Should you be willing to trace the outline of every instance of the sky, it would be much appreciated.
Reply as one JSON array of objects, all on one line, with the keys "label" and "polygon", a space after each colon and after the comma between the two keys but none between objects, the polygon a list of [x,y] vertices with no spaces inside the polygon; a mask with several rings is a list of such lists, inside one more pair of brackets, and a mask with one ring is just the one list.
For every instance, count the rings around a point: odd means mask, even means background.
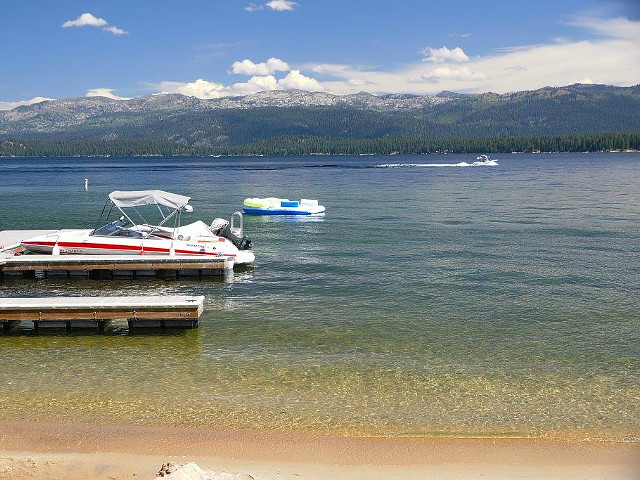
[{"label": "sky", "polygon": [[468,93],[493,91],[500,93],[579,83],[593,83],[626,86],[640,84],[640,0],[613,1],[597,0],[478,1],[372,0],[191,0],[187,2],[153,0],[1,0],[0,27],[0,110],[47,99],[102,95],[113,98],[129,98],[161,93],[180,93],[201,98],[215,98],[273,90],[297,89],[342,94],[364,91],[376,94],[398,93],[435,94],[444,90]]}]

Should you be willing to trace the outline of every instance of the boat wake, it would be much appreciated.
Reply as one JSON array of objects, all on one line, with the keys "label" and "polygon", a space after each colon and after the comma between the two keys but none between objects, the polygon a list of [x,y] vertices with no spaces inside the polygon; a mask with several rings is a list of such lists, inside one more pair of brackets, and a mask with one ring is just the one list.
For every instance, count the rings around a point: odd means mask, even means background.
[{"label": "boat wake", "polygon": [[487,162],[479,162],[481,161],[470,163],[466,162],[462,162],[454,164],[442,163],[431,163],[427,164],[419,163],[403,163],[385,164],[375,165],[375,168],[396,168],[419,167],[465,167],[488,166],[499,166],[496,160],[492,160]]}]

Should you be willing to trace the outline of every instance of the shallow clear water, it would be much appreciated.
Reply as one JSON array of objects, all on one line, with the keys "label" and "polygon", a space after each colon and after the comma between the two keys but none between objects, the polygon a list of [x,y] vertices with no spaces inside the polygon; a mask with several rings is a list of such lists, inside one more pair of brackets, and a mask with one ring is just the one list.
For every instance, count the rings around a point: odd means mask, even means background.
[{"label": "shallow clear water", "polygon": [[[0,296],[175,293],[207,295],[202,326],[195,331],[128,335],[54,334],[0,334],[0,417],[242,428],[310,429],[384,434],[511,435],[573,434],[623,439],[638,438],[640,420],[640,154],[596,154],[498,155],[499,167],[437,167],[412,164],[456,164],[474,159],[463,155],[433,156],[187,159],[0,159],[0,230],[94,227],[109,191],[158,188],[192,196],[192,218],[208,222],[215,216],[229,217],[249,195],[317,198],[328,208],[325,218],[245,217],[245,230],[255,243],[256,265],[251,271],[236,273],[232,281],[210,280],[196,281],[49,279],[4,279],[0,284]],[[83,192],[83,178],[89,178],[89,192]]]}]

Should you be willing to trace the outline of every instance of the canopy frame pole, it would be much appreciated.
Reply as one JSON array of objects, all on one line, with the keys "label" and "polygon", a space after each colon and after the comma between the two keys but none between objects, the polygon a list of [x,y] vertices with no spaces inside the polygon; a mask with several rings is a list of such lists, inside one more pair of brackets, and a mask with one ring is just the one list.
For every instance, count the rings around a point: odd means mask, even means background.
[{"label": "canopy frame pole", "polygon": [[[122,214],[132,225],[137,225],[120,207],[114,204]],[[144,221],[144,218],[143,219]]]}]

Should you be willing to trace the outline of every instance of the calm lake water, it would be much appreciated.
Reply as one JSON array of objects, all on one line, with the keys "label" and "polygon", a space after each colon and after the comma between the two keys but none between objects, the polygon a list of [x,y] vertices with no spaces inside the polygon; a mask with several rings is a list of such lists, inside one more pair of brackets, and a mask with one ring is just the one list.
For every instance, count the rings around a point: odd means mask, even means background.
[{"label": "calm lake water", "polygon": [[[230,428],[306,429],[389,435],[568,435],[638,440],[640,427],[640,154],[591,154],[495,155],[498,167],[427,166],[474,161],[470,155],[198,159],[0,159],[0,229],[93,228],[110,190],[159,188],[191,196],[195,219],[228,218],[250,195],[316,198],[328,208],[325,218],[298,220],[274,217],[245,217],[245,230],[255,244],[256,267],[225,280],[169,280],[5,279],[0,282],[0,296],[175,294],[207,295],[202,326],[196,330],[159,334],[0,334],[0,418]],[[83,191],[83,178],[89,178],[89,192]]]}]

